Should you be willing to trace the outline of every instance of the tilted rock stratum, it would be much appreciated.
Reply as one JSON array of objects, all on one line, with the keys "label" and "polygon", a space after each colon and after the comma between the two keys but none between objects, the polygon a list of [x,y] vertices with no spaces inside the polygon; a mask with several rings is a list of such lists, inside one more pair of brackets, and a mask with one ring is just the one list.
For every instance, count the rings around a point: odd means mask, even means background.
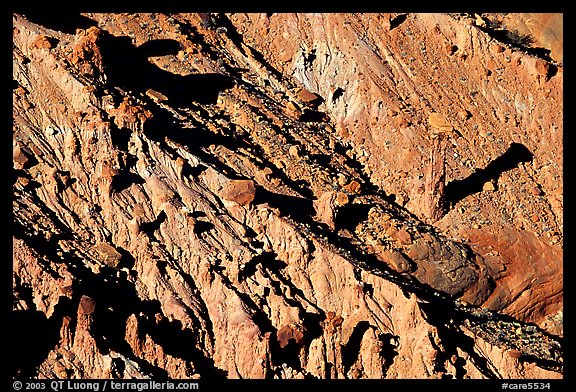
[{"label": "tilted rock stratum", "polygon": [[562,138],[562,20],[534,14],[87,14],[65,17],[13,14],[13,342],[27,353],[14,357],[12,373],[16,377],[63,378],[562,378],[563,235]]}]

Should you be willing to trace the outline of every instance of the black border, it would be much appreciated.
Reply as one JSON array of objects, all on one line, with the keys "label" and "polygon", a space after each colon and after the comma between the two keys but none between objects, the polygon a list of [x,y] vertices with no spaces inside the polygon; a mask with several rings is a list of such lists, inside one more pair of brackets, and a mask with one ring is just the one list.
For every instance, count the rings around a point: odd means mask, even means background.
[{"label": "black border", "polygon": [[[573,93],[576,87],[572,56],[574,52],[573,36],[574,12],[569,12],[568,1],[517,2],[512,4],[506,1],[494,2],[479,1],[455,2],[448,4],[428,1],[424,2],[402,1],[394,2],[358,1],[346,3],[334,1],[330,2],[256,1],[232,1],[213,0],[206,2],[161,1],[157,3],[144,1],[137,3],[118,1],[89,1],[70,4],[66,2],[47,2],[40,5],[12,0],[12,4],[3,3],[1,27],[7,38],[2,41],[5,57],[4,64],[12,64],[12,13],[67,11],[62,17],[68,13],[89,12],[250,12],[466,12],[558,12],[564,14],[565,27],[564,40],[564,106],[573,115],[574,102]],[[573,333],[574,285],[566,280],[576,276],[572,259],[571,222],[565,218],[574,216],[572,200],[576,200],[573,189],[574,174],[570,167],[572,161],[566,158],[566,145],[570,154],[576,145],[572,137],[576,127],[574,115],[564,116],[564,163],[563,182],[569,185],[563,189],[565,233],[564,254],[568,256],[568,263],[564,262],[564,327],[565,335],[563,340],[564,360],[564,380],[389,380],[224,380],[220,381],[198,380],[199,390],[227,388],[273,388],[279,386],[293,388],[320,388],[356,387],[370,389],[391,388],[410,388],[419,386],[459,390],[469,387],[477,387],[501,390],[504,383],[526,384],[532,382],[550,383],[552,390],[572,384],[575,377],[573,350],[574,346]],[[0,320],[10,325],[12,286],[11,247],[11,238],[5,233],[6,244],[1,247],[4,254],[2,266],[5,270],[0,272],[2,313],[7,312]],[[0,117],[5,124],[0,145],[9,151],[0,154],[2,173],[12,173],[12,163],[8,154],[12,148],[11,125],[12,109],[10,104],[5,114]],[[0,191],[0,201],[4,207],[0,209],[5,227],[13,225],[11,193]],[[9,361],[12,343],[9,332],[2,337],[8,341],[9,351],[1,354]],[[13,390],[13,379],[6,383],[7,390]],[[12,83],[6,75],[5,82]]]}]

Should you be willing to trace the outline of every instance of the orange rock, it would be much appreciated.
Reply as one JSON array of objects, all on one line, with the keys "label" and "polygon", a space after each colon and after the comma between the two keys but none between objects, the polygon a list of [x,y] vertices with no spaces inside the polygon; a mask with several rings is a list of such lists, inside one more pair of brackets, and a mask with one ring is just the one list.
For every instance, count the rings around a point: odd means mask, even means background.
[{"label": "orange rock", "polygon": [[327,191],[322,194],[318,199],[313,202],[314,207],[316,212],[316,216],[319,220],[327,225],[333,230],[335,229],[335,202],[336,196],[334,191]]},{"label": "orange rock", "polygon": [[83,295],[80,300],[78,311],[79,316],[80,315],[89,315],[93,313],[95,309],[95,303],[93,299],[88,296],[84,295]]},{"label": "orange rock", "polygon": [[410,233],[404,229],[399,229],[401,230],[396,231],[393,236],[392,238],[396,241],[402,245],[408,245],[412,244],[412,239]]},{"label": "orange rock", "polygon": [[343,189],[344,189],[351,193],[353,193],[360,194],[361,190],[361,186],[360,183],[355,180],[353,180],[348,184],[343,187]]},{"label": "orange rock", "polygon": [[483,191],[490,192],[495,190],[496,189],[494,185],[491,181],[487,181],[489,182],[484,183],[483,187]]},{"label": "orange rock", "polygon": [[442,115],[434,112],[429,115],[428,120],[429,124],[434,128],[440,131],[446,132],[450,132],[453,130],[453,126],[449,123],[445,116]]},{"label": "orange rock", "polygon": [[27,92],[22,86],[18,86],[15,90],[14,88],[14,93],[19,96],[23,96],[28,93]]},{"label": "orange rock", "polygon": [[536,59],[535,64],[535,69],[538,75],[544,76],[548,76],[549,71],[550,67],[548,63],[545,61],[541,59]]},{"label": "orange rock", "polygon": [[52,44],[46,35],[40,35],[33,41],[33,46],[38,49],[50,49],[52,48]]},{"label": "orange rock", "polygon": [[402,273],[410,271],[410,264],[407,258],[399,252],[396,252],[384,249],[376,249],[377,251],[376,256],[387,264],[393,269],[398,272]]},{"label": "orange rock", "polygon": [[318,94],[311,92],[304,88],[302,88],[296,91],[296,98],[301,102],[308,105],[316,103],[321,100],[321,98]]},{"label": "orange rock", "polygon": [[15,146],[13,150],[13,165],[14,169],[19,170],[23,169],[29,161],[29,159],[19,146]]},{"label": "orange rock", "polygon": [[286,114],[290,116],[298,119],[302,116],[302,112],[299,106],[295,103],[291,101],[289,101],[286,105]]},{"label": "orange rock", "polygon": [[492,50],[496,53],[500,53],[504,51],[506,49],[503,46],[497,43],[493,43],[495,44],[492,44]]},{"label": "orange rock", "polygon": [[294,341],[298,346],[302,346],[304,343],[304,333],[295,326],[291,325],[285,325],[277,331],[277,338],[281,348],[285,347],[291,342],[289,341]]},{"label": "orange rock", "polygon": [[108,266],[113,268],[117,268],[122,258],[122,254],[121,254],[112,246],[106,243],[102,242],[97,245],[96,249],[101,257],[102,262]]},{"label": "orange rock", "polygon": [[458,113],[458,117],[462,120],[464,121],[471,117],[471,113],[464,109],[461,109]]},{"label": "orange rock", "polygon": [[168,97],[165,95],[157,91],[152,89],[148,89],[146,92],[147,97],[148,96],[156,102],[164,102],[168,100]]},{"label": "orange rock", "polygon": [[294,145],[291,145],[289,149],[289,154],[294,157],[297,158],[299,157],[300,150],[298,146]]},{"label": "orange rock", "polygon": [[397,127],[401,129],[402,129],[406,128],[409,124],[409,122],[406,118],[405,116],[398,116],[395,122]]},{"label": "orange rock", "polygon": [[336,200],[335,201],[338,206],[343,206],[349,203],[349,198],[347,194],[342,192],[338,192],[336,196]]},{"label": "orange rock", "polygon": [[253,180],[230,180],[223,188],[222,193],[222,197],[227,200],[235,202],[241,205],[246,205],[250,203],[254,200],[256,189]]}]

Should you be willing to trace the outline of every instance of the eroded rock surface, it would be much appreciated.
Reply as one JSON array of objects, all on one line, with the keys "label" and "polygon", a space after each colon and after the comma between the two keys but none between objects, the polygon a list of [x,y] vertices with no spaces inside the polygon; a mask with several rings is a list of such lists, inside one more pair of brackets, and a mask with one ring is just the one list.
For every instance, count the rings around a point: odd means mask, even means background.
[{"label": "eroded rock surface", "polygon": [[20,326],[39,317],[46,326],[46,338],[32,361],[21,358],[14,363],[13,374],[52,378],[562,378],[562,369],[562,115],[563,65],[549,58],[496,39],[488,30],[489,15],[413,14],[86,14],[64,21],[15,14],[13,18],[13,110],[14,314]]}]

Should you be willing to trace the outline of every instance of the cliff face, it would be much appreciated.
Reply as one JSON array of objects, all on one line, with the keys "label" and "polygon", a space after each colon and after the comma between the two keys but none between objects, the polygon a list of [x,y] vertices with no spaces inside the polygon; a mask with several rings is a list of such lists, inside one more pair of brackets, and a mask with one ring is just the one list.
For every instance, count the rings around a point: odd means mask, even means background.
[{"label": "cliff face", "polygon": [[[14,15],[13,42],[13,194],[13,275],[15,340],[31,354],[14,359],[13,375],[58,378],[306,378],[562,378],[562,241],[562,57],[556,34],[562,21],[530,15],[358,14],[86,14],[64,20],[43,15]],[[42,332],[30,338],[22,331],[33,322]]]}]

